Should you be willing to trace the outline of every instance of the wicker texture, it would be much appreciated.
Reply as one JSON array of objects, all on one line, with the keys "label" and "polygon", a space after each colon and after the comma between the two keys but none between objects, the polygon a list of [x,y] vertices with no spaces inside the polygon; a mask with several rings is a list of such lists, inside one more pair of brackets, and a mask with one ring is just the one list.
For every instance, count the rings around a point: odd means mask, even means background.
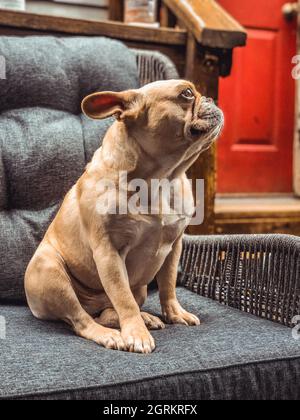
[{"label": "wicker texture", "polygon": [[149,83],[161,80],[165,80],[178,79],[179,77],[178,73],[174,64],[169,58],[162,54],[156,51],[134,50],[137,58],[137,63],[140,80],[140,85],[143,86]]},{"label": "wicker texture", "polygon": [[186,236],[184,240],[184,247],[180,265],[179,284],[205,297],[211,298],[221,303],[260,317],[292,327],[294,315],[300,315],[300,238],[283,235],[236,235],[234,236],[220,236],[202,237]]}]

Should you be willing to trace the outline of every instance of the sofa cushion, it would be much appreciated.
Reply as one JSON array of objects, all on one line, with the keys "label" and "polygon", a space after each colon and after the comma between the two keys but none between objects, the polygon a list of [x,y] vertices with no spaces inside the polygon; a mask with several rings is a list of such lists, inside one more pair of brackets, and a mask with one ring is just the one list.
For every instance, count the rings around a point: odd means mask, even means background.
[{"label": "sofa cushion", "polygon": [[[199,327],[167,326],[166,330],[153,332],[157,345],[157,350],[148,356],[107,350],[91,342],[76,337],[65,324],[49,323],[34,319],[26,307],[8,306],[0,306],[0,313],[7,321],[6,340],[0,340],[1,359],[0,370],[0,398],[75,399],[133,399],[137,400],[158,399],[300,399],[300,342],[293,339],[291,330],[278,324],[257,318],[201,297],[185,289],[178,289],[179,299],[186,308],[201,317],[203,324]],[[159,313],[159,299],[156,291],[148,299],[145,308],[155,314]]]},{"label": "sofa cushion", "polygon": [[42,107],[65,111],[77,115],[81,113],[81,100],[87,95],[98,90],[113,89],[117,91],[137,86],[137,76],[136,56],[121,43],[110,39],[95,37],[71,37],[65,38],[57,37],[32,37],[23,38],[17,37],[0,37],[0,55],[6,59],[6,80],[0,80],[1,93],[0,100],[0,112],[12,109],[34,107]]},{"label": "sofa cushion", "polygon": [[0,55],[6,58],[7,80],[0,80],[0,274],[0,298],[10,300],[24,300],[23,277],[28,263],[54,216],[65,194],[81,175],[87,162],[91,160],[93,154],[99,146],[112,120],[100,121],[92,121],[81,115],[80,104],[84,96],[98,90],[123,90],[139,87],[136,55],[121,43],[104,38],[0,37]]}]

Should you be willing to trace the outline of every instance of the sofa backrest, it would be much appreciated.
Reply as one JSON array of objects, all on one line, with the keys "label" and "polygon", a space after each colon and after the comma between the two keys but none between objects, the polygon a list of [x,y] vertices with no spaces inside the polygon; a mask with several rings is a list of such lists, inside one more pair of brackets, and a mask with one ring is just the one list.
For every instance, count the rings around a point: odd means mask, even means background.
[{"label": "sofa backrest", "polygon": [[23,284],[24,275],[27,265],[53,218],[65,194],[81,175],[87,162],[91,160],[93,154],[100,144],[112,120],[92,121],[82,115],[80,105],[83,97],[95,91],[109,90],[120,91],[139,86],[136,55],[121,43],[104,38],[0,37],[0,56],[4,56],[6,63],[6,80],[0,80],[0,300],[25,300]]}]

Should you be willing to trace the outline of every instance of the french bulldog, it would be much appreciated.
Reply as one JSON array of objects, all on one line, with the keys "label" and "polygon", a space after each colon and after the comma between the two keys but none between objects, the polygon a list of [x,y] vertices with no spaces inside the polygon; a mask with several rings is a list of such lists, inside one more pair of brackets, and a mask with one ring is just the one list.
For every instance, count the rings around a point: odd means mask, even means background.
[{"label": "french bulldog", "polygon": [[[176,297],[176,281],[184,231],[189,224],[194,210],[194,202],[191,185],[185,173],[203,152],[208,149],[220,134],[224,121],[223,113],[211,100],[201,95],[192,83],[182,80],[172,80],[152,83],[137,90],[95,93],[85,98],[82,103],[82,109],[87,118],[102,119],[113,116],[117,119],[107,132],[102,145],[97,151],[82,176],[66,196],[60,209],[28,266],[25,277],[25,289],[29,306],[34,316],[43,320],[62,320],[69,324],[77,335],[97,343],[105,348],[147,354],[155,350],[155,342],[149,330],[165,328],[165,323],[161,319],[141,310],[147,296],[147,287],[153,279],[157,279],[163,319],[166,323],[195,326],[200,324],[200,320],[181,306]],[[123,191],[119,181],[120,173],[127,174],[128,182],[138,179],[149,185],[153,179],[179,182],[180,188],[173,191],[171,199],[167,206],[158,205],[155,212],[137,211],[119,211],[132,197],[133,191]],[[185,203],[185,211],[180,211],[173,205],[177,198]],[[113,203],[116,211],[112,211]]]}]

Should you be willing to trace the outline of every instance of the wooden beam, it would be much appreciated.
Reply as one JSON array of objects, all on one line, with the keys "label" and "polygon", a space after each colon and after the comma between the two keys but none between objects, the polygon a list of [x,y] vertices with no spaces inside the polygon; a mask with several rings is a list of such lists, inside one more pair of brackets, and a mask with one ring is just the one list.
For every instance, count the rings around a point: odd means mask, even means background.
[{"label": "wooden beam", "polygon": [[176,23],[177,23],[177,19],[176,17],[170,9],[163,3],[162,2],[160,9],[160,14],[159,19],[160,17],[160,23],[162,27],[175,27]]},{"label": "wooden beam", "polygon": [[217,234],[267,234],[271,233],[286,234],[292,234],[290,235],[300,236],[300,217],[292,215],[284,217],[278,216],[274,217],[253,217],[237,218],[239,217],[222,218],[217,214],[215,221],[215,230]]},{"label": "wooden beam", "polygon": [[124,1],[122,0],[109,0],[109,19],[113,21],[118,21],[123,22],[124,20]]},{"label": "wooden beam", "polygon": [[204,46],[215,48],[222,48],[231,49],[238,46],[244,46],[246,43],[247,35],[245,29],[236,21],[214,0],[164,0],[164,2],[177,17],[185,26],[188,30],[192,32],[198,42]]},{"label": "wooden beam", "polygon": [[258,196],[236,195],[235,197],[219,196],[216,202],[216,233],[235,233],[239,234],[246,233],[286,233],[300,236],[300,200],[292,195],[271,195],[267,196],[263,195]]},{"label": "wooden beam", "polygon": [[115,22],[99,21],[99,22],[43,15],[5,10],[1,10],[0,21],[1,26],[32,30],[45,31],[49,32],[67,34],[93,36],[105,36],[122,40],[138,41],[146,43],[166,45],[174,45],[181,46],[186,44],[187,36],[187,31],[164,28],[160,29],[129,25]]}]

